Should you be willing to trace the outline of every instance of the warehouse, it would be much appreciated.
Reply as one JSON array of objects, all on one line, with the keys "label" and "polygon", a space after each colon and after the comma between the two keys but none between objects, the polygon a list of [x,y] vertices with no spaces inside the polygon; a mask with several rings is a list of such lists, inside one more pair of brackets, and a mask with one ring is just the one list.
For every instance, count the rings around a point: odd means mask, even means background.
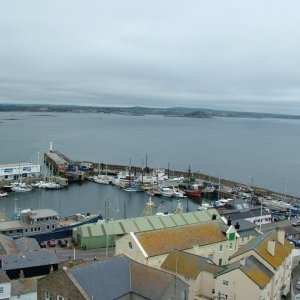
[{"label": "warehouse", "polygon": [[219,219],[220,215],[216,209],[210,209],[201,211],[168,215],[156,215],[133,218],[111,221],[99,221],[98,223],[83,225],[73,230],[73,238],[77,246],[78,247],[84,249],[91,249],[111,247],[115,246],[115,240],[118,238],[123,236],[128,233],[132,232],[136,233],[160,229],[196,224],[209,221],[213,219]]}]

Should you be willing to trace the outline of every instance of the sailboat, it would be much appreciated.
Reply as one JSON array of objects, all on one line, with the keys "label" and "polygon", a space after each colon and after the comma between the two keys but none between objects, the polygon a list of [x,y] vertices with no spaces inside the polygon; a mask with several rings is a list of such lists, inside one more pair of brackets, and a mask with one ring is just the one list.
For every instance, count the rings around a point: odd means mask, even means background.
[{"label": "sailboat", "polygon": [[20,170],[20,164],[19,166],[19,181],[12,183],[11,190],[15,192],[28,192],[32,190],[32,188],[27,185],[28,184],[22,182],[22,178]]}]

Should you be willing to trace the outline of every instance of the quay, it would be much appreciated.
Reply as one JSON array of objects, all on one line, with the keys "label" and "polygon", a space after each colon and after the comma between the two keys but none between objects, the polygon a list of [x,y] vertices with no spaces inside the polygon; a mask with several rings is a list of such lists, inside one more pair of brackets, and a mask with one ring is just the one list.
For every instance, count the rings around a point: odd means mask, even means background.
[{"label": "quay", "polygon": [[[147,166],[143,168],[136,166],[117,165],[106,163],[97,163],[85,161],[75,161],[67,157],[67,156],[56,150],[54,151],[50,144],[50,152],[44,154],[44,162],[53,172],[55,174],[61,177],[67,178],[69,182],[81,182],[86,180],[91,176],[101,173],[116,174],[121,171],[130,170],[131,174],[148,174],[156,170]],[[290,195],[283,194],[259,187],[246,185],[246,184],[222,178],[220,178],[197,172],[174,170],[167,169],[167,175],[171,177],[181,177],[187,178],[191,177],[197,180],[210,183],[217,184],[231,188],[242,188],[251,192],[252,191],[255,195],[264,197],[268,196],[291,203],[292,202],[300,203],[300,198]],[[220,196],[230,196],[231,193],[221,192]]]}]

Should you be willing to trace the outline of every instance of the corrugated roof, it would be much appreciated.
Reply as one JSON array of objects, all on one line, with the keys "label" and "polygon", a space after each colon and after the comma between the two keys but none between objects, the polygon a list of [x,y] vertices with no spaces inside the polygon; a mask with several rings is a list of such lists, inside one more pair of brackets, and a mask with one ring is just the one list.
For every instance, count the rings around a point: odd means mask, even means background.
[{"label": "corrugated roof", "polygon": [[[250,251],[253,250],[259,255],[267,262],[276,269],[280,266],[293,249],[293,245],[285,239],[284,245],[278,242],[277,237],[278,233],[277,230],[272,230],[268,232],[263,234],[250,241],[245,245],[240,248],[230,259]],[[275,241],[275,256],[271,255],[267,250],[268,246],[268,241]]]},{"label": "corrugated roof", "polygon": [[103,230],[106,234],[107,235],[115,235],[124,234],[124,232],[122,228],[119,223],[120,222],[113,222],[112,224],[106,223],[102,223]]},{"label": "corrugated roof", "polygon": [[184,214],[175,214],[171,216],[172,219],[174,223],[178,226],[180,226],[187,225],[187,224],[182,215]]},{"label": "corrugated roof", "polygon": [[[171,228],[185,225],[196,224],[209,221],[212,219],[212,215],[216,215],[217,219],[221,218],[218,211],[214,209],[209,209],[209,210],[186,213],[162,216],[155,215],[128,219],[109,221],[100,221],[94,224],[89,224],[83,225],[73,231],[80,234],[84,237],[101,236],[106,234],[107,231],[110,234],[126,234],[132,232],[142,232],[165,228]],[[114,225],[117,223],[119,225]]]},{"label": "corrugated roof", "polygon": [[203,246],[204,245],[216,243],[227,240],[226,236],[222,232],[219,225],[218,221],[210,221],[212,222],[202,223],[203,224],[164,229],[143,233],[139,233],[136,235],[140,243],[146,252],[148,256],[154,256],[162,254],[171,252],[172,249],[178,249],[180,250],[192,248],[195,245]]},{"label": "corrugated roof", "polygon": [[191,277],[196,279],[200,273],[204,271],[209,273],[216,274],[223,269],[212,262],[212,261],[207,258],[189,253],[182,251],[177,250],[173,250],[167,257],[162,264],[161,268],[169,271],[176,272],[185,276],[186,277]]},{"label": "corrugated roof", "polygon": [[227,265],[223,270],[216,275],[216,277],[232,271],[238,269],[239,269],[261,288],[264,288],[270,281],[274,274],[257,259],[253,256],[249,256],[251,257],[246,258],[244,262],[242,264],[240,261],[232,264]]},{"label": "corrugated roof", "polygon": [[152,230],[154,229],[148,221],[148,219],[142,218],[137,218],[135,221],[135,223],[139,229],[139,231],[147,231]]},{"label": "corrugated roof", "polygon": [[149,222],[153,225],[152,226],[155,230],[165,228],[165,226],[162,222],[160,217],[154,216],[150,218],[148,218]]},{"label": "corrugated roof", "polygon": [[126,233],[133,232],[137,232],[138,230],[137,226],[134,223],[131,219],[127,219],[129,220],[123,220],[121,221],[124,229]]}]

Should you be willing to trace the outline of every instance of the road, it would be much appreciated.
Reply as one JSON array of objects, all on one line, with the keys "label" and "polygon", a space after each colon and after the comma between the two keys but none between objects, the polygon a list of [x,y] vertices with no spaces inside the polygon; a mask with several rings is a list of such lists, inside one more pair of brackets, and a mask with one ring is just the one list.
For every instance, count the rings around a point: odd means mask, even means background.
[{"label": "road", "polygon": [[69,260],[80,259],[88,261],[96,259],[102,259],[106,258],[111,257],[115,254],[115,248],[113,247],[105,249],[106,248],[94,249],[84,250],[73,248],[66,248],[68,247],[63,248],[57,245],[56,247],[48,247],[47,245],[46,249],[55,253],[60,263],[61,262],[67,261]]}]

